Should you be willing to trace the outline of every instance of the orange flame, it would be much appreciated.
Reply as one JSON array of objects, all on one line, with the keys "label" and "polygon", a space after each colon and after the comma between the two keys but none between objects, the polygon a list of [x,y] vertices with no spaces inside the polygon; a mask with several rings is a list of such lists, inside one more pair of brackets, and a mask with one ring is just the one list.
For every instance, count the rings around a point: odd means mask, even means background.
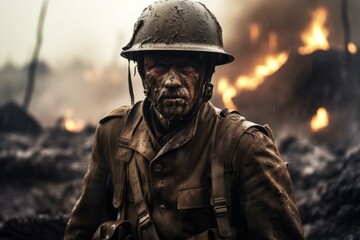
[{"label": "orange flame", "polygon": [[304,46],[299,47],[298,52],[303,55],[312,53],[313,52],[318,49],[323,50],[328,50],[330,47],[329,43],[327,39],[329,32],[324,26],[327,19],[327,12],[325,8],[321,7],[318,7],[312,14],[312,20],[307,30],[305,31],[301,34],[301,38],[304,44]]},{"label": "orange flame", "polygon": [[316,132],[328,126],[329,124],[329,115],[326,109],[322,107],[320,107],[312,118],[310,124],[312,131]]},{"label": "orange flame", "polygon": [[288,60],[288,55],[285,51],[281,53],[276,55],[268,55],[265,59],[264,63],[259,65],[254,68],[254,73],[248,76],[243,75],[239,76],[234,86],[230,83],[228,79],[224,77],[219,80],[217,88],[218,88],[218,93],[222,95],[222,99],[224,106],[230,109],[236,109],[237,107],[231,99],[236,96],[238,92],[240,92],[243,90],[255,90],[258,86],[264,82],[265,77],[269,76],[275,72]]},{"label": "orange flame", "polygon": [[70,132],[80,132],[84,129],[86,124],[84,120],[80,119],[75,119],[74,116],[74,112],[72,109],[68,109],[65,113],[64,120],[63,124],[65,129]]},{"label": "orange flame", "polygon": [[236,82],[236,85],[239,90],[252,90],[256,89],[259,85],[263,83],[265,79],[265,77],[269,76],[275,72],[286,62],[288,58],[288,54],[285,52],[283,52],[277,55],[268,55],[265,59],[265,63],[260,65],[256,66],[254,70],[254,74],[253,74],[249,76],[239,76]]},{"label": "orange flame", "polygon": [[222,100],[224,104],[225,107],[229,109],[237,109],[237,107],[236,106],[232,100],[232,98],[236,96],[236,91],[234,87],[230,84],[228,79],[226,78],[222,78],[219,80],[218,87],[218,91],[221,95],[222,93]]},{"label": "orange flame", "polygon": [[355,44],[351,42],[347,45],[348,51],[352,54],[356,54],[357,52],[357,48]]}]

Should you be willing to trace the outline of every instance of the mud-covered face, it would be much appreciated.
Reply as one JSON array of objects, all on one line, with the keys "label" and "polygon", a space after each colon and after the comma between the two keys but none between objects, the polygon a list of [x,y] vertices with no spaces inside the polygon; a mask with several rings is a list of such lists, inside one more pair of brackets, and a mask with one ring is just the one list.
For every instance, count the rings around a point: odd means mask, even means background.
[{"label": "mud-covered face", "polygon": [[199,55],[187,53],[168,53],[155,52],[153,53],[149,53],[144,56],[145,83],[149,88],[149,92],[148,97],[159,117],[169,119],[178,119],[176,120],[186,119],[191,113],[197,103],[202,98],[199,96],[199,89],[202,85],[205,65]]}]

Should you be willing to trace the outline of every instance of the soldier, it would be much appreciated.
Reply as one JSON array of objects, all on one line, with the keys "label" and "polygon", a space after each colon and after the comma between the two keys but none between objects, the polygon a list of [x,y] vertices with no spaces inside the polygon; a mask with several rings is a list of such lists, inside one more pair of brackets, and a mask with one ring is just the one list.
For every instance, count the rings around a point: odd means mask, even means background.
[{"label": "soldier", "polygon": [[291,239],[304,239],[300,218],[294,199],[291,180],[287,168],[274,144],[270,129],[248,121],[237,112],[214,107],[209,101],[212,95],[211,79],[215,66],[232,62],[234,58],[223,50],[222,30],[214,15],[201,3],[188,0],[161,0],[147,7],[136,22],[132,38],[121,54],[126,59],[136,61],[143,84],[146,98],[130,107],[123,106],[112,111],[101,120],[96,132],[90,163],[83,182],[81,195],[72,212],[65,234],[65,240],[98,239]]}]

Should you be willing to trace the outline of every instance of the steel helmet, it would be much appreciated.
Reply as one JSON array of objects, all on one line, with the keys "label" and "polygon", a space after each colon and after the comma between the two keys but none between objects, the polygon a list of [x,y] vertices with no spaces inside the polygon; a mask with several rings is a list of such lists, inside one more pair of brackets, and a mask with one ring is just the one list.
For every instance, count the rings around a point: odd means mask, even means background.
[{"label": "steel helmet", "polygon": [[123,49],[120,55],[129,60],[138,61],[138,52],[151,51],[190,51],[211,53],[214,55],[215,65],[219,65],[228,63],[234,60],[233,56],[225,52],[223,48],[222,31],[221,27],[216,18],[202,3],[189,0],[160,0],[145,8],[135,24],[133,34],[130,41]]}]

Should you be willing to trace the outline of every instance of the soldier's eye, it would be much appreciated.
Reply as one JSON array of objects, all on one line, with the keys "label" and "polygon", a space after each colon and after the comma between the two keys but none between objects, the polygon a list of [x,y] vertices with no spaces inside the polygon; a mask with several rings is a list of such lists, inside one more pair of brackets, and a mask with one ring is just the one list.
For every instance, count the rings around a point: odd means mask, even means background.
[{"label": "soldier's eye", "polygon": [[193,66],[189,65],[184,65],[183,67],[182,65],[182,69],[185,73],[189,73],[195,71],[195,68]]},{"label": "soldier's eye", "polygon": [[163,65],[154,65],[153,68],[153,70],[158,71],[165,71],[169,68],[167,66]]}]

